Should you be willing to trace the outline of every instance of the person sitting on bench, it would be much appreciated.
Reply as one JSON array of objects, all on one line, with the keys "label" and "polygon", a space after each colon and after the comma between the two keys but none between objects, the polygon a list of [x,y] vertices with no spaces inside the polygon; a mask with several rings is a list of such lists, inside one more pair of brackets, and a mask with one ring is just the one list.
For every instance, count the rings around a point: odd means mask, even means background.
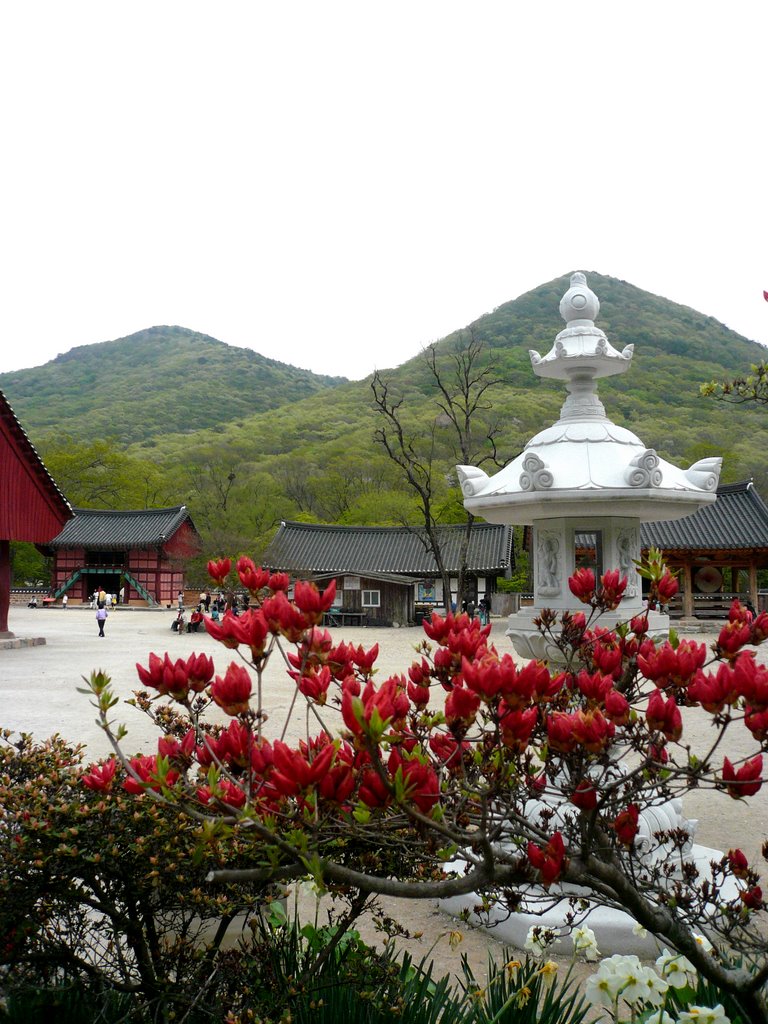
[{"label": "person sitting on bench", "polygon": [[197,632],[199,629],[203,621],[203,615],[199,606],[191,613],[190,621],[187,627],[187,632]]}]

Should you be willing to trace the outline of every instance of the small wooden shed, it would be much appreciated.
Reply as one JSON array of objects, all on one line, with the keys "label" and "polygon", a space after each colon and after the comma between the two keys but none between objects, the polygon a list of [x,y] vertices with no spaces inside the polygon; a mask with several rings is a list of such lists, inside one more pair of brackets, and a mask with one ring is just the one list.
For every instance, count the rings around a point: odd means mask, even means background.
[{"label": "small wooden shed", "polygon": [[[417,528],[346,526],[283,522],[266,551],[263,560],[264,566],[323,583],[336,578],[337,605],[330,618],[339,625],[360,621],[383,625],[412,623],[436,607],[446,607],[442,583],[433,555],[426,549],[421,532]],[[511,527],[476,522],[472,528],[467,558],[467,570],[471,595],[476,601],[495,592],[497,578],[510,572],[513,556]],[[461,540],[466,528],[461,524],[440,527],[441,551],[453,580],[448,602],[455,596]]]},{"label": "small wooden shed", "polygon": [[116,595],[122,590],[124,604],[139,601],[150,605],[175,603],[178,592],[184,589],[186,562],[201,551],[201,539],[186,507],[182,505],[170,508],[121,511],[74,509],[74,516],[59,534],[40,550],[53,556],[52,585],[56,599],[67,592],[72,599],[86,602],[97,587]]},{"label": "small wooden shed", "polygon": [[4,394],[0,391],[0,638],[10,638],[14,635],[8,630],[8,616],[10,601],[10,541],[19,541],[37,544],[45,543],[60,532],[65,522],[73,516],[73,510],[45,467],[39,455],[21,426]]}]

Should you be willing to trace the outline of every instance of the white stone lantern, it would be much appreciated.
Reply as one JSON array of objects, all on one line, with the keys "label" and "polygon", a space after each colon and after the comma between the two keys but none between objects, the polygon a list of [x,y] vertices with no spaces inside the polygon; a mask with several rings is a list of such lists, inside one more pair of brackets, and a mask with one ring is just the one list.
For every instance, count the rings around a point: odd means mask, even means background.
[{"label": "white stone lantern", "polygon": [[[493,523],[533,526],[534,607],[524,608],[510,617],[507,633],[519,655],[529,658],[557,658],[558,650],[546,641],[532,621],[545,607],[560,612],[584,609],[568,588],[568,579],[580,564],[594,569],[597,578],[604,570],[618,568],[629,582],[618,610],[601,617],[600,624],[610,628],[644,610],[641,583],[633,562],[640,557],[640,523],[681,518],[716,500],[721,458],[705,458],[684,471],[662,459],[633,433],[609,420],[597,393],[597,379],[625,372],[632,360],[633,345],[617,352],[594,322],[599,310],[598,298],[588,287],[584,273],[574,273],[559,308],[567,326],[556,338],[552,350],[543,357],[531,350],[530,354],[535,375],[565,381],[568,393],[558,421],[532,437],[521,454],[491,478],[477,467],[457,466],[466,510]],[[668,616],[655,611],[649,613],[649,633],[658,636],[668,631]]]}]

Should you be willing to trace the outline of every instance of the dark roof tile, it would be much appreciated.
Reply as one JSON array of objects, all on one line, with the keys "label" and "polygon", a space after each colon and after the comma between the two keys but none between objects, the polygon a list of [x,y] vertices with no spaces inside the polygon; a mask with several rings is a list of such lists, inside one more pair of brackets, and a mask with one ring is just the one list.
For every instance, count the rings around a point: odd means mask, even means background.
[{"label": "dark roof tile", "polygon": [[148,547],[164,543],[174,535],[186,520],[194,527],[185,505],[170,508],[127,511],[117,511],[74,509],[74,516],[48,545],[52,548],[82,547],[105,550]]},{"label": "dark roof tile", "polygon": [[751,482],[722,485],[718,490],[716,501],[701,508],[691,515],[677,520],[641,524],[641,543],[644,548],[653,546],[663,551],[680,550],[721,550],[768,549],[768,508]]},{"label": "dark roof tile", "polygon": [[[422,538],[425,531],[400,527],[363,527],[283,522],[264,555],[264,564],[272,568],[297,573],[350,573],[363,575],[367,572],[397,574],[411,576],[433,576],[438,572],[434,556],[426,550]],[[509,567],[512,556],[511,531],[509,527],[476,522],[471,531],[467,565],[469,571],[501,574]],[[460,543],[465,529],[463,524],[439,527],[444,562],[453,575],[458,571]]]}]

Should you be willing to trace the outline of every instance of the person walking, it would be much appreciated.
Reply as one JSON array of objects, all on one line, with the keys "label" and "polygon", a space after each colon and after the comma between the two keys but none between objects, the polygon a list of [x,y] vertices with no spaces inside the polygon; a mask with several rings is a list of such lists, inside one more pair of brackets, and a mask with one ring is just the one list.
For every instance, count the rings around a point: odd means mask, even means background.
[{"label": "person walking", "polygon": [[62,606],[64,610],[66,610],[68,605],[68,595],[65,593],[62,598]]},{"label": "person walking", "polygon": [[97,608],[96,615],[97,624],[99,629],[99,637],[105,637],[104,628],[108,614],[108,610],[105,603],[105,605],[101,605]]}]

